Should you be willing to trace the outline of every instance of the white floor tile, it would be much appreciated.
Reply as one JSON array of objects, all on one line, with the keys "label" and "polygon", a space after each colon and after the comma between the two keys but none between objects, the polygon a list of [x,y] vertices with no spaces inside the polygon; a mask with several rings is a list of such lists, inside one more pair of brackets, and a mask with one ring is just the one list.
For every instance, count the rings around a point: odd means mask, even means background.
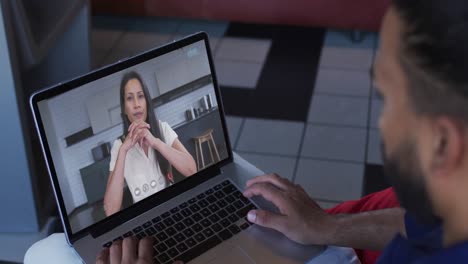
[{"label": "white floor tile", "polygon": [[314,91],[315,94],[324,93],[331,94],[344,95],[359,96],[368,97],[370,92],[371,83],[371,79],[368,71],[352,71],[336,69],[326,69],[322,68],[318,73],[316,84]]},{"label": "white floor tile", "polygon": [[367,127],[368,105],[368,98],[362,98],[323,95],[318,94],[313,96],[311,105],[308,117],[308,121],[314,123],[345,125],[349,125]]},{"label": "white floor tile", "polygon": [[375,129],[373,129],[369,131],[368,145],[367,156],[367,163],[381,165],[383,165],[381,149],[381,139],[379,131]]},{"label": "white floor tile", "polygon": [[325,46],[322,50],[322,52],[319,66],[322,67],[344,69],[360,70],[369,71],[373,62],[374,53],[374,49],[351,48],[331,47]]},{"label": "white floor tile", "polygon": [[220,85],[254,89],[257,85],[258,80],[260,76],[263,65],[258,63],[244,62],[234,61],[220,60],[216,60],[215,65],[217,74]]},{"label": "white floor tile", "polygon": [[282,157],[269,155],[259,154],[252,154],[248,153],[238,152],[239,155],[252,164],[267,174],[275,173],[287,179],[291,180],[293,175],[296,163],[296,158],[288,157]]},{"label": "white floor tile", "polygon": [[335,162],[320,161],[308,159],[300,159],[296,174],[295,183],[300,184],[308,193],[312,198],[339,201],[345,201],[360,198],[362,193],[363,178],[364,172],[364,165],[359,164],[355,164]]},{"label": "white floor tile", "polygon": [[271,40],[250,39],[244,38],[238,38],[224,37],[221,41],[217,56],[219,59],[236,60],[259,63],[263,64],[265,61],[268,53],[271,46]]},{"label": "white floor tile", "polygon": [[234,149],[235,148],[235,144],[239,134],[243,120],[244,118],[230,116],[226,116],[226,121],[230,139],[232,148]]},{"label": "white floor tile", "polygon": [[380,100],[378,99],[374,99],[372,100],[371,109],[371,114],[370,127],[373,128],[378,128],[378,124],[380,115],[382,110],[383,104],[384,103]]},{"label": "white floor tile", "polygon": [[365,158],[366,135],[367,133],[366,129],[345,127],[331,126],[308,125],[307,128],[304,139],[301,156],[306,157],[322,159],[328,159],[346,161],[363,162]]},{"label": "white floor tile", "polygon": [[243,130],[241,131],[241,135],[237,144],[237,150],[241,151],[270,154],[290,155],[295,156],[298,154],[304,127],[304,123],[300,122],[267,120],[263,119],[253,119],[247,118],[245,122]]}]

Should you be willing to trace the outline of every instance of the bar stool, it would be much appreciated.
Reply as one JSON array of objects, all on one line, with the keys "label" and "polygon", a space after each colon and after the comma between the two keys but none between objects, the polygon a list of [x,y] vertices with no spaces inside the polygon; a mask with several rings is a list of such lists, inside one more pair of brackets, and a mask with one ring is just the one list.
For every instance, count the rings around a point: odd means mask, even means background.
[{"label": "bar stool", "polygon": [[[196,153],[197,163],[198,170],[200,170],[216,162],[216,161],[220,161],[220,157],[216,146],[213,137],[213,129],[208,129],[208,130],[199,136],[193,138],[194,140]],[[203,143],[207,142],[208,146],[208,147],[211,158],[211,163],[205,165],[205,161],[203,151]],[[216,155],[217,160],[215,160],[215,158],[213,154],[213,151]]]}]

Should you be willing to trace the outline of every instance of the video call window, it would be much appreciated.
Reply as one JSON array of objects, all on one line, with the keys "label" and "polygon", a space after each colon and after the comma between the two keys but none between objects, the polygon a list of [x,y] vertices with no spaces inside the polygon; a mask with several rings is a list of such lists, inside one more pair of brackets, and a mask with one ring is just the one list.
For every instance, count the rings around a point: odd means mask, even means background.
[{"label": "video call window", "polygon": [[76,232],[134,204],[228,157],[226,144],[204,41],[196,43],[77,88],[48,100],[39,102],[39,108],[57,176],[72,230]]}]

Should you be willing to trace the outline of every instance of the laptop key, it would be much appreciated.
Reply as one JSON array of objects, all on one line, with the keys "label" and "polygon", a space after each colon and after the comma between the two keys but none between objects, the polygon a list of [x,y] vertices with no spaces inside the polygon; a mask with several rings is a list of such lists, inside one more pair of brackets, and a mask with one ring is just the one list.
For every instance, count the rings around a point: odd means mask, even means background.
[{"label": "laptop key", "polygon": [[139,226],[135,228],[134,227],[133,232],[136,234],[142,231],[144,229],[140,226]]},{"label": "laptop key", "polygon": [[226,197],[225,196],[225,194],[221,191],[219,191],[214,194],[216,198],[217,197],[219,199]]},{"label": "laptop key", "polygon": [[209,203],[204,199],[200,201],[197,203],[201,208],[203,208],[209,205]]},{"label": "laptop key", "polygon": [[165,244],[161,242],[162,243],[157,244],[155,248],[156,249],[158,253],[162,253],[166,251],[168,248]]},{"label": "laptop key", "polygon": [[222,187],[222,185],[220,184],[217,185],[213,188],[216,190],[220,190]]},{"label": "laptop key", "polygon": [[200,222],[203,227],[208,227],[212,224],[211,223],[208,219],[204,219]]},{"label": "laptop key", "polygon": [[179,234],[175,235],[175,237],[174,237],[176,241],[180,243],[181,242],[185,240],[187,238],[181,233],[177,233]]},{"label": "laptop key", "polygon": [[250,225],[247,223],[245,223],[240,226],[240,227],[242,230],[247,229]]},{"label": "laptop key", "polygon": [[205,192],[206,195],[210,195],[214,193],[214,190],[212,189],[210,189]]},{"label": "laptop key", "polygon": [[163,220],[163,221],[165,225],[169,227],[170,226],[171,226],[175,223],[173,219],[172,221],[172,217],[171,219],[170,217]]},{"label": "laptop key", "polygon": [[204,218],[198,213],[197,213],[192,216],[192,217],[195,222],[197,222],[202,221],[200,220]]},{"label": "laptop key", "polygon": [[236,198],[231,195],[226,197],[225,198],[226,202],[229,204],[233,203],[236,199]]},{"label": "laptop key", "polygon": [[161,221],[161,217],[159,216],[158,216],[154,218],[153,217],[152,221],[154,224]]},{"label": "laptop key", "polygon": [[180,251],[178,252],[183,252],[187,250],[189,248],[184,244],[186,243],[184,243],[183,242],[179,244],[175,247]]},{"label": "laptop key", "polygon": [[170,260],[169,256],[165,253],[163,253],[157,257],[159,261],[162,261],[160,262],[165,263],[169,261]]},{"label": "laptop key", "polygon": [[193,213],[191,211],[186,208],[181,211],[181,212],[184,217],[187,217],[191,215]]},{"label": "laptop key", "polygon": [[215,233],[209,228],[208,228],[204,230],[203,231],[202,233],[207,237],[209,237],[213,235]]},{"label": "laptop key", "polygon": [[227,229],[226,229],[222,231],[218,234],[223,240],[226,240],[232,237],[232,233]]},{"label": "laptop key", "polygon": [[229,216],[228,219],[232,222],[234,223],[235,222],[240,219],[239,218],[236,214],[235,214],[233,214]]},{"label": "laptop key", "polygon": [[196,204],[194,204],[189,207],[192,212],[198,212],[201,208]]},{"label": "laptop key", "polygon": [[172,258],[176,257],[179,253],[175,248],[170,248],[172,249],[168,250],[168,252],[167,252],[170,257]]},{"label": "laptop key", "polygon": [[211,195],[207,197],[206,200],[210,203],[214,203],[218,200],[217,199],[214,195]]},{"label": "laptop key", "polygon": [[171,237],[177,233],[177,231],[172,227],[170,227],[165,230],[165,231],[167,235]]},{"label": "laptop key", "polygon": [[228,213],[233,213],[237,211],[237,209],[232,205],[228,205],[228,206],[224,208]]},{"label": "laptop key", "polygon": [[161,241],[163,241],[167,239],[168,237],[163,231],[161,232],[156,234],[156,237]]},{"label": "laptop key", "polygon": [[149,228],[145,230],[145,231],[148,236],[152,236],[152,235],[156,234],[157,231],[152,227],[149,227]]},{"label": "laptop key", "polygon": [[190,238],[186,240],[185,243],[186,243],[188,247],[193,247],[198,243],[192,238]]},{"label": "laptop key", "polygon": [[161,215],[161,217],[164,219],[170,216],[171,215],[169,211],[166,212]]},{"label": "laptop key", "polygon": [[188,228],[184,230],[183,233],[186,237],[190,237],[194,235],[194,233],[192,229]]},{"label": "laptop key", "polygon": [[228,185],[228,186],[223,188],[223,192],[226,194],[230,194],[238,189],[233,185]]},{"label": "laptop key", "polygon": [[213,204],[208,207],[211,211],[211,212],[215,213],[216,212],[220,209],[216,204]]},{"label": "laptop key", "polygon": [[189,200],[188,202],[189,204],[193,204],[198,200],[196,198],[193,198]]},{"label": "laptop key", "polygon": [[188,205],[189,204],[185,202],[179,205],[180,210],[181,209],[185,209]]},{"label": "laptop key", "polygon": [[228,228],[226,227],[230,226],[231,222],[229,220],[225,219],[223,219],[220,223],[224,228]]},{"label": "laptop key", "polygon": [[170,248],[175,246],[177,243],[173,238],[170,238],[165,241],[166,245]]},{"label": "laptop key", "polygon": [[196,224],[192,226],[192,228],[195,232],[199,232],[203,229],[201,225],[197,223]]},{"label": "laptop key", "polygon": [[144,238],[145,236],[146,238],[146,234],[140,233],[139,232],[136,236],[138,240],[140,240]]},{"label": "laptop key", "polygon": [[132,231],[130,231],[126,233],[122,236],[125,238],[129,237],[133,235]]},{"label": "laptop key", "polygon": [[175,260],[179,260],[185,263],[187,263],[212,248],[216,246],[222,242],[223,241],[216,236],[211,236],[213,237],[209,238],[196,246],[190,249],[184,253],[174,259]]},{"label": "laptop key", "polygon": [[199,242],[201,242],[206,239],[204,235],[200,233],[198,234],[197,234],[193,237]]},{"label": "laptop key", "polygon": [[116,238],[112,241],[115,242],[121,240],[119,241],[123,240],[123,236],[122,238],[121,236]]},{"label": "laptop key", "polygon": [[157,231],[161,231],[165,229],[167,227],[161,222],[159,222],[155,224],[154,227]]},{"label": "laptop key", "polygon": [[217,223],[214,224],[210,227],[216,232],[220,232],[222,229],[221,225]]},{"label": "laptop key", "polygon": [[153,222],[149,221],[143,224],[143,228],[145,228],[145,229],[151,226],[153,224],[151,223]]},{"label": "laptop key", "polygon": [[217,203],[217,205],[221,208],[223,208],[227,206],[229,204],[225,203],[227,202],[223,200],[219,200]]},{"label": "laptop key", "polygon": [[187,227],[181,222],[177,223],[174,225],[174,227],[175,229],[179,231],[181,231],[185,229]]},{"label": "laptop key", "polygon": [[211,215],[211,212],[206,208],[200,211],[200,213],[205,217],[209,217],[207,216]]},{"label": "laptop key", "polygon": [[177,207],[172,208],[170,211],[172,214],[178,213],[176,212],[179,212],[179,208]]},{"label": "laptop key", "polygon": [[231,225],[228,229],[234,234],[236,234],[240,232],[241,231],[239,227],[235,225]]},{"label": "laptop key", "polygon": [[223,209],[222,209],[217,212],[217,213],[220,218],[224,218],[228,216],[228,213]]},{"label": "laptop key", "polygon": [[214,214],[208,217],[213,223],[214,223],[218,222],[220,219],[218,215]]},{"label": "laptop key", "polygon": [[175,220],[177,222],[181,221],[183,218],[183,216],[179,213],[177,213],[172,216],[173,220]]},{"label": "laptop key", "polygon": [[183,222],[186,226],[190,226],[194,224],[194,222],[191,218],[187,218],[183,220]]},{"label": "laptop key", "polygon": [[237,190],[232,193],[233,197],[238,198],[242,197],[244,195],[238,190]]},{"label": "laptop key", "polygon": [[196,196],[197,198],[198,199],[202,199],[206,197],[207,196],[203,193],[200,194]]},{"label": "laptop key", "polygon": [[240,209],[244,207],[244,203],[243,203],[239,200],[235,202],[234,205],[237,209]]}]

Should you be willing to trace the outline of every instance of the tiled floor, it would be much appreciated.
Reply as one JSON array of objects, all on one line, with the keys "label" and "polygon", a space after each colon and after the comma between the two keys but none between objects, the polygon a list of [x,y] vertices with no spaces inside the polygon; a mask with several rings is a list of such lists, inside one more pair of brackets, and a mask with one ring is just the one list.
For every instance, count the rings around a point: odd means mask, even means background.
[{"label": "tiled floor", "polygon": [[380,142],[377,126],[378,115],[383,103],[372,93],[371,78],[369,72],[374,60],[377,42],[376,34],[366,34],[363,42],[353,43],[349,37],[349,33],[319,29],[281,26],[263,26],[232,23],[189,20],[142,18],[135,19],[104,17],[94,17],[93,22],[93,60],[96,68],[204,29],[209,35],[224,103],[228,114],[227,121],[232,146],[239,154],[266,172],[275,172],[303,186],[325,209],[342,201],[358,198],[370,190],[376,190],[384,186],[380,184]]}]

